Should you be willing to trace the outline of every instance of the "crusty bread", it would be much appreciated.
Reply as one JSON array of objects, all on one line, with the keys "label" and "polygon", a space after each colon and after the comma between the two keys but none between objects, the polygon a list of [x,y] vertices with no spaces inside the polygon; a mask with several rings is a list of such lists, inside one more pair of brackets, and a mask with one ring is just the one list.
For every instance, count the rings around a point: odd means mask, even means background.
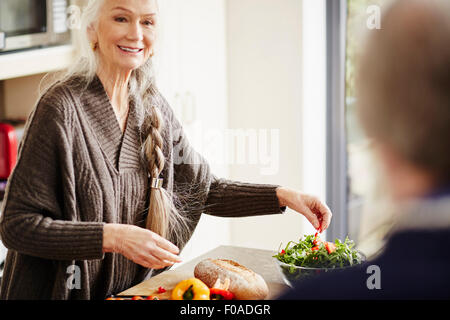
[{"label": "crusty bread", "polygon": [[196,265],[194,272],[194,276],[204,282],[211,289],[218,279],[222,282],[227,281],[224,279],[228,278],[230,283],[228,290],[234,294],[236,299],[241,300],[261,300],[267,297],[268,293],[268,287],[265,281],[260,275],[232,260],[216,259],[205,259]]}]

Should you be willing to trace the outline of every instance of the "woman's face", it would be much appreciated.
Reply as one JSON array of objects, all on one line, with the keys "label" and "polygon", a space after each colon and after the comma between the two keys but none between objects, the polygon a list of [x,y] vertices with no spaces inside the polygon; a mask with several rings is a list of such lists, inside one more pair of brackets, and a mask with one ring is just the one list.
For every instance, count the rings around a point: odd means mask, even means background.
[{"label": "woman's face", "polygon": [[156,24],[157,4],[155,0],[106,0],[101,8],[97,28],[93,31],[92,40],[97,43],[97,50],[100,56],[101,62],[108,68],[130,71],[140,67],[150,58],[156,38]]}]

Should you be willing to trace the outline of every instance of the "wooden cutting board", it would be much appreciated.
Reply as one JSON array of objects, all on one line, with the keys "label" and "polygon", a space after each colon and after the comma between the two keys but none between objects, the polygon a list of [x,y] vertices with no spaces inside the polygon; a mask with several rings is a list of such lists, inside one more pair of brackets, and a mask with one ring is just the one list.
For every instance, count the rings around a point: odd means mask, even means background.
[{"label": "wooden cutting board", "polygon": [[[143,296],[155,295],[161,300],[170,298],[172,290],[180,281],[194,277],[194,270],[196,265],[201,261],[208,258],[233,260],[247,267],[262,276],[268,285],[269,293],[267,299],[271,300],[276,298],[289,288],[285,283],[279,270],[272,257],[275,253],[274,251],[231,246],[220,246],[172,270],[165,271],[118,294],[121,295],[132,296],[136,295]],[[160,286],[168,291],[160,295],[157,293]]]},{"label": "wooden cutting board", "polygon": [[[186,272],[174,270],[171,270],[164,272],[164,275],[161,274],[151,278],[127,290],[120,293],[120,295],[135,296],[135,295],[144,296],[154,295],[155,296],[162,300],[170,299],[171,293],[174,288],[180,281],[194,277],[193,272]],[[166,291],[165,293],[158,294],[159,287],[163,287]]]},{"label": "wooden cutting board", "polygon": [[[172,291],[175,287],[180,281],[194,277],[193,272],[180,271],[174,270],[169,270],[148,280],[144,281],[136,286],[129,289],[120,293],[120,295],[133,296],[137,295],[140,296],[147,296],[152,295],[157,297],[161,300],[166,300],[170,299]],[[269,296],[265,299],[274,299],[284,291],[288,288],[285,284],[274,282],[267,282],[269,290]],[[166,293],[158,294],[158,287],[163,287],[166,291]]]}]

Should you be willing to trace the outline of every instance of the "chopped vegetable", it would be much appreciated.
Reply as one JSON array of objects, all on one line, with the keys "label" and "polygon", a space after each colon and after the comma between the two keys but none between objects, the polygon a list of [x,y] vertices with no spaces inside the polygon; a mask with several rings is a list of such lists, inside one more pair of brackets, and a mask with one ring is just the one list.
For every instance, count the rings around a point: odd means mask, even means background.
[{"label": "chopped vegetable", "polygon": [[274,256],[276,258],[281,262],[295,266],[317,268],[339,268],[361,263],[362,262],[362,258],[358,251],[354,247],[354,242],[347,237],[344,242],[342,242],[336,238],[335,243],[323,241],[317,238],[317,232],[316,235],[308,235],[300,239],[298,243],[291,241],[288,243],[284,249]]},{"label": "chopped vegetable", "polygon": [[227,290],[216,288],[211,288],[210,291],[210,299],[213,300],[231,300],[234,298],[234,294],[231,292]]},{"label": "chopped vegetable", "polygon": [[334,243],[330,242],[325,242],[324,244],[326,249],[329,254],[331,254],[336,251],[336,245]]},{"label": "chopped vegetable", "polygon": [[158,289],[158,292],[159,294],[164,293],[166,292],[166,288],[165,290],[164,288],[160,286]]},{"label": "chopped vegetable", "polygon": [[159,298],[155,296],[149,295],[151,296],[143,296],[138,295],[134,296],[112,296],[105,299],[108,300],[159,300]]}]

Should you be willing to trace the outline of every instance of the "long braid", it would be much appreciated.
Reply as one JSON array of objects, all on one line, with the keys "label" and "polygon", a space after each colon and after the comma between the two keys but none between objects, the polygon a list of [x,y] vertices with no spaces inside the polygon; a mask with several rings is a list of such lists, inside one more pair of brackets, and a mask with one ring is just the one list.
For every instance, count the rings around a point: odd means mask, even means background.
[{"label": "long braid", "polygon": [[[175,206],[171,195],[162,187],[156,188],[150,187],[150,202],[146,224],[146,228],[172,241],[183,243],[186,241],[189,220],[180,213]],[[159,179],[165,163],[165,158],[162,151],[164,142],[161,134],[163,127],[163,122],[158,108],[152,105],[148,117],[149,126],[148,131],[148,135],[144,142],[143,146],[148,165],[148,170],[150,177],[150,183],[154,178]]]},{"label": "long braid", "polygon": [[162,151],[163,145],[163,140],[161,134],[162,126],[162,122],[161,117],[158,110],[155,106],[151,106],[150,126],[149,131],[150,131],[145,143],[145,151],[146,155],[149,155],[148,161],[149,163],[149,172],[152,178],[158,178],[164,167],[165,161],[164,155]]}]

